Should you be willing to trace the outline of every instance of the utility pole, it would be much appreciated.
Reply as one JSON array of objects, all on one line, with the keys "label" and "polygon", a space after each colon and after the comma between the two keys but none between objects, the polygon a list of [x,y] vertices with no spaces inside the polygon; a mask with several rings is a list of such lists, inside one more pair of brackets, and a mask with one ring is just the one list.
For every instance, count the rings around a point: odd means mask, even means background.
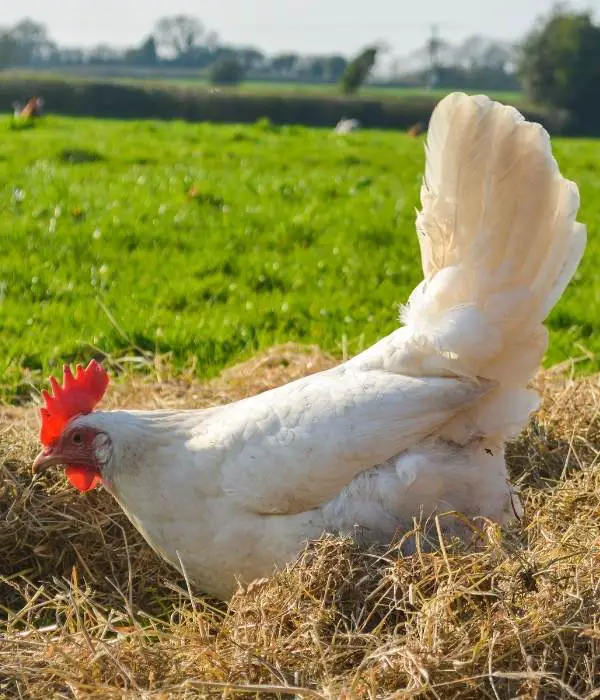
[{"label": "utility pole", "polygon": [[443,43],[439,36],[439,28],[437,24],[432,24],[430,27],[430,36],[427,45],[427,49],[429,56],[429,75],[428,86],[431,90],[436,87],[439,81],[439,73],[440,65],[439,54]]}]

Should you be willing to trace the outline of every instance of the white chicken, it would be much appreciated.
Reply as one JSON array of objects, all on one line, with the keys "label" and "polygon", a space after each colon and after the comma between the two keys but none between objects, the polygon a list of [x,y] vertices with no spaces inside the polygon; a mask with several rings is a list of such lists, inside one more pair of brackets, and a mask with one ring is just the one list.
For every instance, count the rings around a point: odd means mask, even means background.
[{"label": "white chicken", "polygon": [[187,575],[205,592],[227,599],[239,581],[251,581],[294,559],[305,543],[326,531],[355,534],[368,543],[388,540],[412,526],[414,516],[453,510],[506,523],[518,506],[510,490],[504,456],[504,441],[520,432],[539,399],[527,386],[542,360],[548,341],[543,322],[574,274],[585,248],[586,228],[575,220],[579,205],[578,188],[560,175],[545,130],[525,120],[516,110],[482,98],[453,93],[438,105],[430,123],[421,211],[417,219],[424,277],[401,312],[403,326],[358,356],[334,368],[235,403],[206,410],[174,411],[93,411],[109,383],[103,369],[94,363],[75,377],[66,370],[64,390],[52,379],[54,396],[46,395],[41,438],[45,447],[35,460],[34,470],[65,464],[70,481],[82,491],[102,482],[155,551]]}]

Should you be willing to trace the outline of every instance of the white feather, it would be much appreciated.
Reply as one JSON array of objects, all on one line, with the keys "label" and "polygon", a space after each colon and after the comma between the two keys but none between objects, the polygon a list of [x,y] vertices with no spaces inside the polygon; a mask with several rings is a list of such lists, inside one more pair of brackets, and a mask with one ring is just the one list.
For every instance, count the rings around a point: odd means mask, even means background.
[{"label": "white feather", "polygon": [[553,157],[548,135],[539,125],[526,122],[514,108],[500,106],[486,98],[452,94],[439,104],[431,120],[427,146],[427,166],[422,192],[422,210],[417,220],[426,281],[415,290],[401,316],[411,333],[415,344],[439,356],[439,370],[470,376],[479,376],[518,386],[527,382],[537,370],[546,348],[546,335],[541,325],[573,275],[585,248],[585,228],[576,222],[579,200],[577,186],[563,178]]}]

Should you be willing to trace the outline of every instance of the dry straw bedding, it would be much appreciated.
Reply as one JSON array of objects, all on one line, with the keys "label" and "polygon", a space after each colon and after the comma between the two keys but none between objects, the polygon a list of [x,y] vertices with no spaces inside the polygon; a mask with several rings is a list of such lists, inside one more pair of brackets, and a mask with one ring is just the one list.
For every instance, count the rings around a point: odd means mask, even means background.
[{"label": "dry straw bedding", "polygon": [[[289,569],[237,593],[229,606],[204,599],[149,549],[105,492],[78,495],[58,472],[32,480],[30,465],[37,448],[35,407],[0,409],[0,697],[71,698],[269,697],[376,698],[600,698],[600,471],[596,465],[600,439],[600,377],[573,379],[556,370],[540,375],[537,383],[544,396],[543,406],[519,441],[511,447],[511,472],[525,499],[525,518],[512,531],[503,533],[490,524],[480,523],[482,546],[471,552],[449,543],[433,552],[403,558],[397,547],[359,552],[352,542],[331,537],[311,545]],[[149,407],[201,406],[236,399],[334,364],[316,349],[282,346],[228,372],[217,380],[202,384],[185,377],[172,378],[158,363],[153,380],[132,379],[116,383],[110,393],[110,406]]]}]

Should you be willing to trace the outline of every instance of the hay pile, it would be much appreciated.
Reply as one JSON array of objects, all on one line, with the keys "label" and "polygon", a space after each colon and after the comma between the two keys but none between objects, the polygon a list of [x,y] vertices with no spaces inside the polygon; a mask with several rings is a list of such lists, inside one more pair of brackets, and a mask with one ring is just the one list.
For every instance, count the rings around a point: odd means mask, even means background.
[{"label": "hay pile", "polygon": [[[30,464],[37,448],[34,409],[0,408],[0,697],[71,698],[269,697],[374,698],[600,698],[600,626],[600,470],[594,467],[600,445],[600,377],[569,381],[555,372],[539,378],[545,405],[511,453],[511,468],[526,502],[526,517],[510,534],[488,526],[483,550],[474,554],[449,545],[439,552],[403,558],[397,549],[358,551],[352,542],[328,537],[310,546],[290,569],[236,594],[229,608],[192,594],[180,576],[158,560],[103,491],[79,496],[56,471],[31,482]],[[239,398],[333,363],[317,351],[283,346],[205,385],[170,377],[158,367],[159,382],[135,380],[113,387],[111,405],[148,406],[200,405]]]}]

